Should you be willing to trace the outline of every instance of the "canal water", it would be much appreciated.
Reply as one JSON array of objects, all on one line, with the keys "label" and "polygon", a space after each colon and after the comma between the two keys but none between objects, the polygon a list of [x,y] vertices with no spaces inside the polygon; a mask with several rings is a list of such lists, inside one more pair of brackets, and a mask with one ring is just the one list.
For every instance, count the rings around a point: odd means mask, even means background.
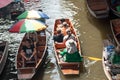
[{"label": "canal water", "polygon": [[[89,13],[87,9],[85,0],[40,0],[40,2],[31,2],[31,3],[26,5],[26,7],[28,10],[33,9],[37,9],[35,10],[41,9],[51,18],[45,21],[48,25],[48,30],[52,33],[55,20],[55,19],[64,18],[68,18],[70,19],[77,30],[79,37],[79,39],[81,43],[81,47],[83,55],[88,56],[89,58],[89,56],[97,58],[102,58],[103,42],[104,39],[106,39],[108,34],[112,34],[111,33],[109,22],[109,19],[105,19],[101,20],[95,18]],[[38,76],[38,78],[33,80],[107,80],[107,79],[104,73],[102,65],[102,62],[100,61],[91,60],[87,58],[84,58],[84,65],[85,69],[84,72],[81,73],[80,76],[72,76],[66,77],[61,74],[56,63],[55,56],[54,57],[53,42],[52,37],[48,32],[48,51],[49,53],[48,58],[50,61],[50,63],[45,67],[43,72],[42,73],[42,77],[37,74]],[[0,76],[0,80],[16,80],[16,75],[17,73],[15,67],[15,56],[19,45],[22,38],[24,34],[20,34],[10,33],[8,31],[9,26],[1,26],[2,32],[1,30],[0,35],[1,39],[6,40],[8,40],[10,44],[9,56],[8,57],[7,63],[4,70],[2,75]]]}]

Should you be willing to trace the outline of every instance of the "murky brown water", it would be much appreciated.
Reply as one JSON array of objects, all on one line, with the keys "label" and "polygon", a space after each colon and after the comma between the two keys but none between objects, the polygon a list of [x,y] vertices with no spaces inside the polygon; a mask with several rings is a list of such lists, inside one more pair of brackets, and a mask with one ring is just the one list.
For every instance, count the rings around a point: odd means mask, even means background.
[{"label": "murky brown water", "polygon": [[[79,37],[81,41],[81,44],[83,55],[88,56],[90,56],[100,58],[102,57],[102,50],[103,40],[107,38],[107,34],[109,34],[111,33],[110,29],[109,20],[100,20],[96,19],[90,15],[87,9],[85,4],[85,0],[41,0],[40,3],[32,3],[28,5],[27,5],[29,9],[37,9],[39,8],[43,10],[43,12],[47,13],[50,17],[51,18],[47,20],[47,24],[49,25],[48,30],[51,31],[53,30],[54,23],[55,19],[62,18],[69,18],[73,23],[73,24],[77,30],[78,30],[80,35]],[[48,66],[43,73],[43,75],[42,80],[107,80],[107,79],[104,73],[102,66],[102,62],[100,61],[93,61],[86,58],[85,59],[85,72],[81,73],[80,76],[72,76],[66,77],[62,75],[61,74],[57,66],[54,55],[54,51],[52,45],[52,41],[53,43],[51,35],[48,34],[50,39],[49,44],[48,42],[49,48],[48,47],[49,55],[49,59],[51,59],[50,63],[50,67],[48,64]],[[41,80],[41,77],[38,79]],[[5,80],[7,79],[2,79]]]}]

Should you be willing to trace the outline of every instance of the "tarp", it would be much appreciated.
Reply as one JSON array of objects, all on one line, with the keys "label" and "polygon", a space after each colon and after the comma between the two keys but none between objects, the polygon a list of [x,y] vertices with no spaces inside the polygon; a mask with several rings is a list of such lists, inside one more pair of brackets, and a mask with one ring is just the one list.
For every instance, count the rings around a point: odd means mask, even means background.
[{"label": "tarp", "polygon": [[14,0],[0,0],[0,8],[2,8],[6,6],[12,2]]}]

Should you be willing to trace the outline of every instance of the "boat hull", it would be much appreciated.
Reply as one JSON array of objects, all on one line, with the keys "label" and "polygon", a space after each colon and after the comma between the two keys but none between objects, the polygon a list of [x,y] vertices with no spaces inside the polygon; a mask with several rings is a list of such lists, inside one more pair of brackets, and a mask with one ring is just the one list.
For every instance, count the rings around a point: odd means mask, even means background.
[{"label": "boat hull", "polygon": [[[58,48],[59,49],[61,49],[65,48],[65,45],[61,43],[57,44],[54,42],[54,46],[53,44],[55,53],[56,62],[58,65],[60,72],[64,75],[79,75],[80,73],[81,66],[83,66],[83,62],[66,62],[62,61],[60,57],[59,58],[59,53],[57,53]],[[72,32],[76,37],[77,39],[78,49],[81,56],[81,48],[80,43],[74,28],[72,24],[69,19],[65,19],[65,20],[70,26]],[[60,19],[58,19],[55,21],[54,30],[54,34],[52,35],[55,35],[56,30],[57,26],[59,23]],[[81,71],[82,73],[82,70]]]},{"label": "boat hull", "polygon": [[[100,9],[96,10],[98,9],[94,10],[91,8],[89,3],[88,0],[86,0],[87,7],[89,12],[90,12],[90,14],[96,18],[101,19],[110,17],[109,16],[109,7],[106,1],[103,1],[106,3],[104,3],[107,7],[108,8],[101,10],[103,9]],[[97,4],[96,2],[96,6],[97,8]],[[91,3],[92,5],[92,2]]]},{"label": "boat hull", "polygon": [[[0,60],[0,76],[4,68],[5,64],[7,60],[8,54],[8,47],[9,49],[8,45],[9,43],[5,41],[4,43],[0,43],[0,47],[1,45],[4,46],[4,50],[2,50],[2,56]],[[1,52],[1,47],[0,50]]]},{"label": "boat hull", "polygon": [[30,64],[29,62],[26,66],[22,66],[18,64],[21,63],[21,64],[24,62],[22,62],[20,54],[19,55],[21,47],[22,43],[23,42],[25,37],[27,36],[25,35],[24,37],[19,48],[16,60],[16,63],[17,67],[16,65],[17,71],[17,75],[19,80],[24,79],[31,80],[35,80],[33,79],[38,72],[43,66],[45,63],[46,58],[48,54],[47,49],[47,45],[46,32],[44,36],[40,36],[40,34],[37,34],[38,42],[36,47],[37,53],[36,52],[37,57],[37,61],[36,65],[34,61],[32,64],[32,60]]}]

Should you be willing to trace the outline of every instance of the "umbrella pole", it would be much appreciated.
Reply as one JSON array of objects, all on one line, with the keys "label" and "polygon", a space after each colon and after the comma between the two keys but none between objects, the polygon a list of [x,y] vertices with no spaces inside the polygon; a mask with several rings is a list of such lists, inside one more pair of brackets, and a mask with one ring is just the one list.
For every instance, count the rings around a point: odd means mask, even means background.
[{"label": "umbrella pole", "polygon": [[46,31],[51,35],[52,35],[52,31],[51,33],[47,28]]}]

